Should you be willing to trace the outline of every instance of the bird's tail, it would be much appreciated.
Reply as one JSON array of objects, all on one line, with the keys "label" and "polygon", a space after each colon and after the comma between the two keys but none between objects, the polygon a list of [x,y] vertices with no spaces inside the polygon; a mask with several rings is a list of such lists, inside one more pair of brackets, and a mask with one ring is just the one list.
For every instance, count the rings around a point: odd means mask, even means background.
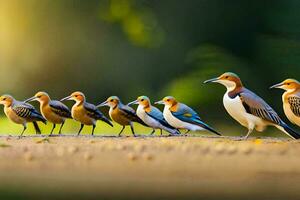
[{"label": "bird's tail", "polygon": [[199,120],[198,122],[201,127],[219,136],[223,136],[221,134],[208,125],[203,122]]},{"label": "bird's tail", "polygon": [[33,123],[36,133],[37,134],[41,134],[41,131],[39,127],[37,122],[35,120]]},{"label": "bird's tail", "polygon": [[283,123],[280,125],[275,126],[280,130],[287,134],[289,136],[294,139],[298,139],[300,138],[300,134],[287,125],[288,124]]},{"label": "bird's tail", "polygon": [[103,115],[101,118],[102,121],[106,123],[112,127],[113,127],[113,125],[111,121],[109,119]]}]

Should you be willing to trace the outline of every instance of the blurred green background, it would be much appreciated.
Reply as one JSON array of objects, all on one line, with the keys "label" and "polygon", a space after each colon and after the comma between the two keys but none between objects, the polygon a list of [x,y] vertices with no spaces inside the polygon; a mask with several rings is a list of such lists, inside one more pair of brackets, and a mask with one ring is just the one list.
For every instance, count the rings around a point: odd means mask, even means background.
[{"label": "blurred green background", "polygon": [[[222,103],[222,97],[225,90],[223,86],[215,85],[202,85],[203,81],[227,71],[232,71],[238,73],[246,86],[265,98],[282,116],[281,91],[270,91],[267,87],[288,77],[297,78],[300,73],[299,63],[300,59],[300,0],[276,0],[272,1],[256,0],[192,0],[186,1],[162,0],[59,0],[0,0],[0,92],[11,94],[20,100],[30,97],[37,91],[42,90],[46,91],[55,99],[59,99],[76,90],[84,92],[91,103],[100,103],[111,95],[117,95],[126,103],[141,95],[148,95],[153,101],[158,100],[167,95],[172,95],[196,109],[204,120],[222,130],[225,124],[230,129],[241,128],[225,112]],[[0,132],[8,132],[13,126],[2,120]]]}]

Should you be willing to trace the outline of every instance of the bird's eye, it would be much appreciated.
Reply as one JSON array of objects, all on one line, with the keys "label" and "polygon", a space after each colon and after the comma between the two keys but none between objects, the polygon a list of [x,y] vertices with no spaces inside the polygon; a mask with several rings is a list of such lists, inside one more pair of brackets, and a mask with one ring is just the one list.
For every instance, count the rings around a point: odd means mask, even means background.
[{"label": "bird's eye", "polygon": [[167,99],[168,103],[170,100],[171,99]]},{"label": "bird's eye", "polygon": [[38,96],[37,97],[37,98],[41,98],[43,96],[40,95]]},{"label": "bird's eye", "polygon": [[287,85],[290,85],[290,83],[287,83]]},{"label": "bird's eye", "polygon": [[75,95],[76,99],[78,96],[79,95]]},{"label": "bird's eye", "polygon": [[228,76],[224,77],[227,79],[230,77]]},{"label": "bird's eye", "polygon": [[7,100],[5,99],[7,98],[3,98],[3,101]]},{"label": "bird's eye", "polygon": [[113,102],[115,100],[111,99],[110,102]]},{"label": "bird's eye", "polygon": [[144,100],[145,99],[141,99],[142,103]]}]

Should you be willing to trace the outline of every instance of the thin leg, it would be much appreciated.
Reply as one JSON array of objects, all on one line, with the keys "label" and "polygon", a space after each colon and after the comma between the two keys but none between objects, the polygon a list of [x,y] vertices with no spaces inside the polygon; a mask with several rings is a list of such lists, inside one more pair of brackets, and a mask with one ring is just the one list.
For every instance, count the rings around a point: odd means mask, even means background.
[{"label": "thin leg", "polygon": [[81,124],[80,131],[79,129],[78,136],[79,136],[84,126],[84,124]]},{"label": "thin leg", "polygon": [[118,135],[120,137],[125,128],[125,127],[124,125]]},{"label": "thin leg", "polygon": [[92,133],[92,137],[94,135],[94,131],[96,127],[96,125],[93,125]]},{"label": "thin leg", "polygon": [[136,137],[133,125],[131,123],[130,126],[133,136]]},{"label": "thin leg", "polygon": [[150,134],[151,135],[153,135],[155,133],[155,129],[154,128]]},{"label": "thin leg", "polygon": [[66,122],[63,122],[60,127],[59,132],[60,135],[62,130],[62,129],[65,123]]},{"label": "thin leg", "polygon": [[253,129],[249,129],[247,134],[244,138],[245,140],[248,139],[248,138],[253,131]]},{"label": "thin leg", "polygon": [[191,131],[189,130],[188,130],[184,133],[187,134]]},{"label": "thin leg", "polygon": [[162,129],[160,129],[160,130],[160,134],[162,137],[163,133]]},{"label": "thin leg", "polygon": [[55,122],[54,124],[53,122],[53,127],[50,133],[50,137],[52,135],[54,130],[56,126]]},{"label": "thin leg", "polygon": [[20,136],[20,139],[22,137],[27,128],[28,127],[24,126],[23,130]]}]

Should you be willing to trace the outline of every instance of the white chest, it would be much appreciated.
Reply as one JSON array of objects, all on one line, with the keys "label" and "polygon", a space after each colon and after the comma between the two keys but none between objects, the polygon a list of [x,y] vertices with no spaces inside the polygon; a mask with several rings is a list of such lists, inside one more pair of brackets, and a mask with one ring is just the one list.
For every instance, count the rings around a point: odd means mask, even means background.
[{"label": "white chest", "polygon": [[300,126],[300,117],[296,116],[293,112],[289,104],[290,103],[283,103],[283,106],[284,112],[288,119],[293,123],[299,126]]},{"label": "white chest", "polygon": [[233,99],[228,96],[228,92],[227,94],[226,92],[223,98],[223,102],[224,106],[227,111],[231,116],[232,117],[242,125],[248,127],[248,119],[247,121],[248,114],[245,109],[243,105],[241,100],[240,100],[239,96],[238,96]]},{"label": "white chest", "polygon": [[149,126],[155,128],[160,128],[160,123],[156,120],[151,117],[147,114],[142,106],[138,106],[137,110],[137,114],[140,119]]}]

